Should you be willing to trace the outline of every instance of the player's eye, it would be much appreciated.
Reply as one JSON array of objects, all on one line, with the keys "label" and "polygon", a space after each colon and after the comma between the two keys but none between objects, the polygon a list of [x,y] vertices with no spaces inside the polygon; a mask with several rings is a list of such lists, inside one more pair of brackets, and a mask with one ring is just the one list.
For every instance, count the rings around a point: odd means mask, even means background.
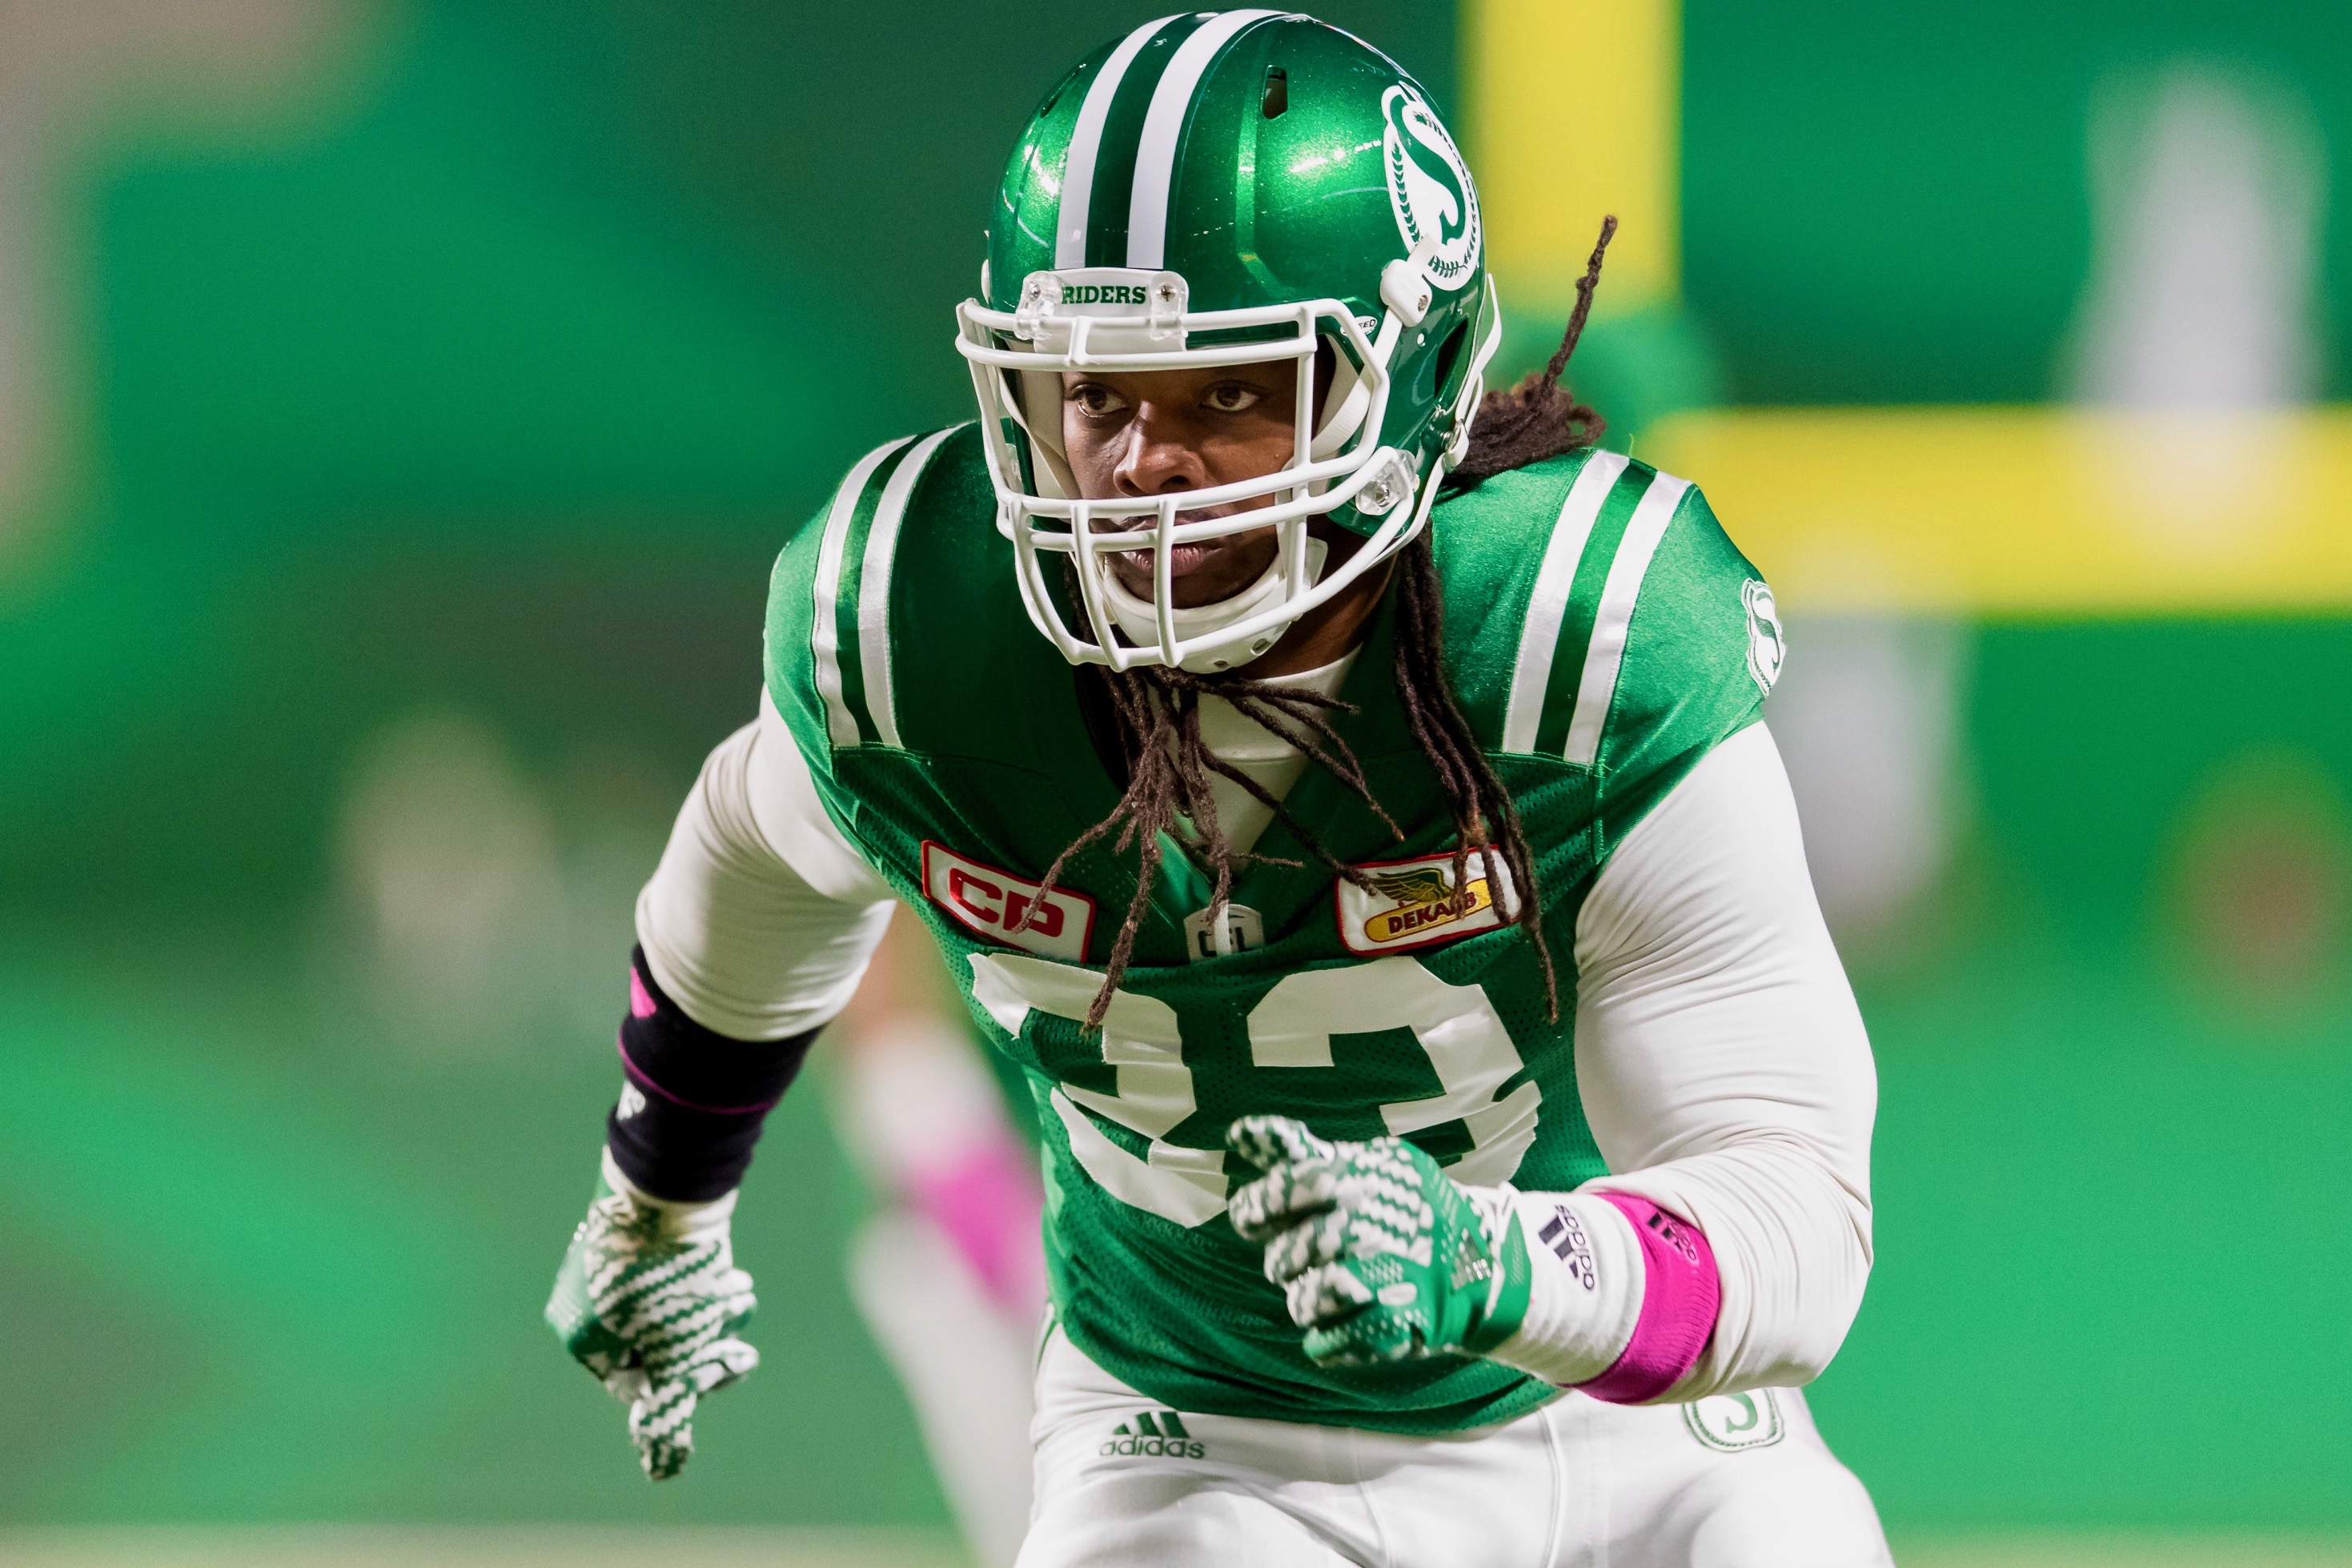
[{"label": "player's eye", "polygon": [[1107,417],[1127,409],[1127,402],[1105,384],[1091,382],[1082,382],[1067,390],[1066,396],[1067,401],[1077,405],[1082,413],[1092,418]]},{"label": "player's eye", "polygon": [[1202,394],[1204,406],[1222,413],[1239,413],[1252,408],[1264,400],[1264,394],[1256,389],[1236,382],[1215,383]]}]

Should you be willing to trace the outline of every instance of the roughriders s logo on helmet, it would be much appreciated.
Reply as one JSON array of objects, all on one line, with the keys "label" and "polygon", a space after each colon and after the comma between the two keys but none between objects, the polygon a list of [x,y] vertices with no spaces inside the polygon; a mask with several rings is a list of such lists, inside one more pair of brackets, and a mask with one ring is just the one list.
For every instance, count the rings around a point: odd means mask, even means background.
[{"label": "roughriders s logo on helmet", "polygon": [[1389,193],[1397,223],[1411,254],[1434,286],[1448,292],[1461,288],[1475,274],[1481,256],[1481,226],[1475,188],[1465,162],[1448,132],[1423,99],[1402,85],[1391,85],[1383,95],[1384,155]]}]

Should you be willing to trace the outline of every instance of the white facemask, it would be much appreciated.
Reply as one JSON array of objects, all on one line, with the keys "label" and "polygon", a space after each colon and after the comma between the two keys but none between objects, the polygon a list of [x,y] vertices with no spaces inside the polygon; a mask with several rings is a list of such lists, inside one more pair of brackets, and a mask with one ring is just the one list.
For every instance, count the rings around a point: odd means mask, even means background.
[{"label": "white facemask", "polygon": [[[1430,288],[1416,267],[1396,261],[1382,271],[1381,317],[1354,317],[1338,298],[1200,313],[1187,310],[1188,285],[1177,273],[1096,268],[1039,273],[1025,280],[1019,309],[1002,313],[970,300],[959,308],[959,349],[971,366],[1000,528],[1015,545],[1014,569],[1030,619],[1068,660],[1121,668],[1160,663],[1203,674],[1240,665],[1265,652],[1297,620],[1377,570],[1425,527],[1444,467],[1456,458],[1483,388],[1481,370],[1500,337],[1499,314],[1487,284],[1485,331],[1449,413],[1456,444],[1425,463],[1388,433],[1391,358],[1430,306]],[[1293,462],[1272,474],[1174,497],[1080,498],[1060,450],[1060,373],[1070,371],[1144,371],[1286,361],[1297,382]],[[1235,531],[1234,503],[1250,507],[1249,527],[1272,527],[1282,546],[1267,573],[1246,590],[1210,606],[1162,609],[1121,589],[1099,556],[1117,529],[1116,549],[1162,549],[1223,538]],[[1348,506],[1368,528],[1361,547],[1325,575],[1326,549],[1306,533],[1309,520]],[[1065,624],[1053,557],[1076,560],[1081,588],[1080,629]],[[1318,423],[1315,382],[1318,347],[1331,344],[1334,374]],[[1015,424],[1035,461],[1026,464],[1006,430]],[[1179,505],[1219,515],[1180,523]]]}]

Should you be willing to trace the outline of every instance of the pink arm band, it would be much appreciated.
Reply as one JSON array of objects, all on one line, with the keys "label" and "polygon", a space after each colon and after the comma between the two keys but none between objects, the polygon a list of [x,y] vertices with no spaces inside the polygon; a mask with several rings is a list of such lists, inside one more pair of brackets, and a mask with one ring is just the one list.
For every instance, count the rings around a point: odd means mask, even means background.
[{"label": "pink arm band", "polygon": [[1712,1337],[1720,1302],[1720,1281],[1711,1248],[1698,1228],[1643,1197],[1612,1191],[1597,1193],[1628,1218],[1640,1239],[1645,1260],[1644,1292],[1632,1339],[1617,1361],[1601,1375],[1578,1386],[1581,1392],[1606,1403],[1642,1403],[1664,1394],[1689,1372]]}]

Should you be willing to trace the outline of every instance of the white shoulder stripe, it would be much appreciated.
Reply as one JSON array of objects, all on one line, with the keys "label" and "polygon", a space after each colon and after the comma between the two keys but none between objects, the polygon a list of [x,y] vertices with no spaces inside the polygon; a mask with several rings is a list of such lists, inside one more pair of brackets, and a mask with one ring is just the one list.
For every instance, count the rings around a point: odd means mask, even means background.
[{"label": "white shoulder stripe", "polygon": [[1503,725],[1502,749],[1526,753],[1535,747],[1561,626],[1576,570],[1599,513],[1629,460],[1622,455],[1603,451],[1591,456],[1566,497],[1543,556],[1524,622]]},{"label": "white shoulder stripe", "polygon": [[837,635],[837,606],[843,555],[858,501],[879,465],[914,438],[904,437],[872,450],[855,465],[837,491],[824,528],[813,589],[814,611],[811,639],[816,685],[825,706],[829,737],[836,747],[856,746],[860,734],[845,701]]},{"label": "white shoulder stripe", "polygon": [[1661,474],[1654,477],[1637,506],[1615,553],[1600,601],[1564,752],[1568,761],[1590,766],[1595,762],[1625,650],[1632,615],[1648,566],[1690,483]]},{"label": "white shoulder stripe", "polygon": [[868,533],[861,568],[858,620],[861,668],[866,703],[882,745],[897,748],[902,745],[895,713],[888,622],[888,590],[898,538],[914,487],[939,446],[961,426],[932,434],[898,463],[884,490]]},{"label": "white shoulder stripe", "polygon": [[1199,82],[1211,62],[1230,39],[1253,24],[1282,14],[1272,10],[1257,9],[1226,12],[1202,25],[1180,45],[1155,88],[1139,141],[1130,199],[1126,267],[1156,271],[1164,266],[1166,226],[1177,141]]},{"label": "white shoulder stripe", "polygon": [[1097,73],[1083,101],[1066,154],[1057,220],[1055,266],[1058,268],[1084,267],[1092,187],[1105,125],[1113,99],[1136,55],[1172,16],[1163,16],[1139,26],[1123,40]]}]

